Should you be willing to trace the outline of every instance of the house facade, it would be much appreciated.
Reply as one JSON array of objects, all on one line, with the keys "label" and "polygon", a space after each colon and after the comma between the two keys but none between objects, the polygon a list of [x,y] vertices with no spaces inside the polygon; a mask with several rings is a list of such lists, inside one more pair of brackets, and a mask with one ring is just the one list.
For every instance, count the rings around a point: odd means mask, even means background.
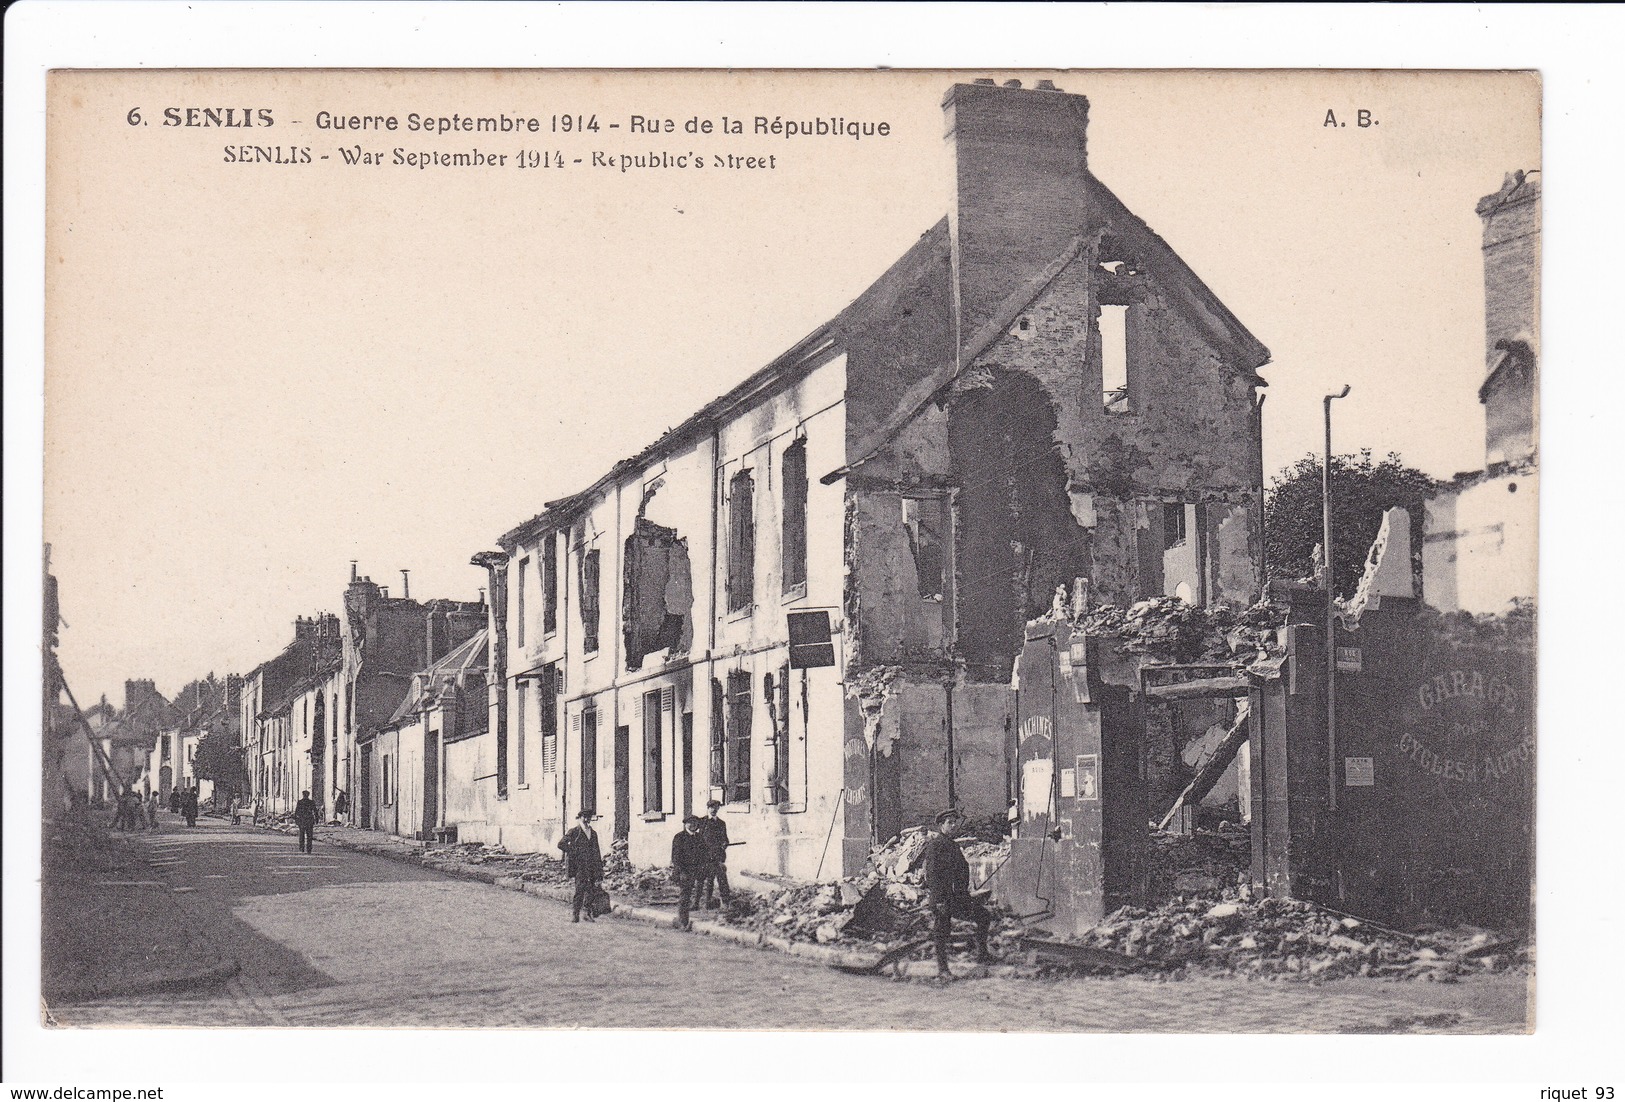
[{"label": "house facade", "polygon": [[1459,475],[1425,505],[1423,539],[1423,598],[1434,607],[1445,612],[1502,613],[1516,600],[1533,600],[1536,594],[1538,557],[1538,442],[1539,274],[1541,223],[1540,171],[1509,172],[1499,191],[1480,200],[1476,209],[1482,221],[1485,282],[1486,375],[1478,396],[1485,411],[1485,467]]},{"label": "house facade", "polygon": [[[1044,85],[1031,89],[980,82],[952,87],[944,103],[955,188],[952,210],[856,301],[789,351],[579,493],[550,504],[473,559],[487,571],[491,599],[489,723],[458,759],[471,772],[460,836],[519,849],[548,848],[581,807],[593,808],[636,863],[664,865],[677,821],[712,798],[722,801],[740,869],[812,877],[855,871],[873,845],[953,804],[973,814],[1003,814],[1012,789],[1012,666],[1026,621],[1084,578],[1095,604],[1171,595],[1196,603],[1251,603],[1259,593],[1262,470],[1258,372],[1269,354],[1166,245],[1087,169],[1087,100]],[[829,625],[832,647],[791,647],[792,613]]]},{"label": "house facade", "polygon": [[[484,733],[488,716],[485,680],[488,662],[486,632],[482,629],[415,676],[405,699],[375,739],[385,754],[392,754],[388,775],[393,785],[387,803],[392,833],[432,840],[467,809],[460,805],[448,816],[448,778],[457,775],[448,765],[452,746],[478,738]],[[480,774],[469,772],[464,776],[470,781]]]},{"label": "house facade", "polygon": [[329,612],[295,620],[294,640],[277,656],[245,675],[240,693],[239,720],[250,799],[268,814],[289,814],[305,789],[317,791],[316,772],[320,767],[311,753],[318,744],[326,745],[315,733],[328,727],[328,707],[342,656],[340,619]]},{"label": "house facade", "polygon": [[388,589],[359,574],[352,563],[351,579],[345,591],[341,658],[327,694],[327,715],[343,721],[335,730],[330,719],[323,785],[325,807],[332,808],[340,791],[349,794],[347,821],[365,828],[415,834],[409,817],[403,821],[397,797],[401,783],[399,731],[390,723],[411,690],[416,676],[488,625],[485,604],[441,599],[420,602],[405,594],[391,598]]}]

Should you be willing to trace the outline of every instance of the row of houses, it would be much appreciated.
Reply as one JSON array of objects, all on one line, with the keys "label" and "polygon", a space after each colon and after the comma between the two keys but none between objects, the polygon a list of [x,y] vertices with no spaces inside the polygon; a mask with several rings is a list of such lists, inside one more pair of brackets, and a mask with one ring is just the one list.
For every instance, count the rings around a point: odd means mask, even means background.
[{"label": "row of houses", "polygon": [[60,786],[52,789],[99,806],[112,802],[126,786],[144,795],[155,791],[166,803],[172,791],[197,787],[204,801],[214,796],[215,781],[199,766],[198,753],[206,738],[218,737],[226,747],[239,744],[239,700],[241,677],[216,678],[212,673],[185,686],[172,700],[160,693],[151,679],[126,680],[122,709],[104,698],[84,711],[82,723],[71,707],[59,703],[48,713],[54,737],[48,744],[59,747]]},{"label": "row of houses", "polygon": [[[231,688],[249,798],[276,814],[310,790],[328,819],[413,837],[485,842],[517,851],[550,849],[580,810],[592,809],[637,864],[664,864],[680,818],[720,800],[741,869],[805,877],[855,873],[875,844],[949,806],[1002,817],[1017,790],[1014,667],[1028,621],[1083,584],[1094,605],[1168,596],[1199,604],[1251,605],[1263,589],[1262,369],[1270,354],[1178,255],[1089,170],[1086,99],[1048,85],[955,84],[943,100],[953,183],[950,210],[850,305],[745,380],[576,493],[547,503],[470,556],[480,600],[412,599],[404,573],[398,597],[352,565],[340,612],[297,619],[291,643]],[[1459,556],[1485,554],[1440,513],[1426,544],[1439,578],[1477,575]],[[1526,371],[1515,353],[1486,383],[1485,405],[1533,404],[1533,352]],[[1503,230],[1539,185],[1523,176],[1486,214],[1486,240],[1527,241]],[[1452,591],[1444,607],[1469,607],[1477,597]]]},{"label": "row of houses", "polygon": [[410,600],[353,573],[339,614],[301,620],[286,651],[245,676],[240,717],[253,795],[284,810],[304,790],[354,824],[418,836],[449,835],[521,849],[549,848],[582,807],[595,810],[637,863],[663,863],[675,822],[713,798],[722,802],[744,869],[804,876],[854,869],[876,841],[953,803],[973,814],[1004,814],[1010,791],[1013,662],[1026,620],[1083,577],[1100,603],[1174,594],[1194,602],[1253,602],[1261,590],[1261,427],[1258,394],[1269,353],[1188,266],[1088,168],[1086,99],[1052,87],[987,82],[955,85],[943,101],[954,183],[951,209],[857,299],[773,361],[575,494],[547,503],[470,559],[484,573],[485,603]]}]

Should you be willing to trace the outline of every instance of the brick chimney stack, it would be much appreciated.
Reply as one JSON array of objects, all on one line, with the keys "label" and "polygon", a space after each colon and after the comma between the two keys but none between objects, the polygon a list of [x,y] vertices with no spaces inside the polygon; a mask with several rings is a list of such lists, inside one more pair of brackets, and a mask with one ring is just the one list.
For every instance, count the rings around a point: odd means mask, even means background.
[{"label": "brick chimney stack", "polygon": [[1088,102],[1084,96],[1066,93],[1046,81],[1029,90],[1010,80],[1002,87],[989,80],[952,86],[943,102],[947,133],[954,157],[955,187],[950,216],[951,249],[961,347],[996,314],[1003,302],[1060,255],[1073,238],[1083,233],[1087,219],[1085,178]]}]

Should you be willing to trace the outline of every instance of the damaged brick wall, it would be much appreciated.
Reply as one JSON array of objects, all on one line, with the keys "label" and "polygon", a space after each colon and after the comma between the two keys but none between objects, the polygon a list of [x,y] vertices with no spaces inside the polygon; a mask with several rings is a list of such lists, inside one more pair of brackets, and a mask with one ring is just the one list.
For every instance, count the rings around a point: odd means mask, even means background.
[{"label": "damaged brick wall", "polygon": [[[959,496],[960,640],[970,666],[991,678],[1007,676],[1022,622],[1046,609],[1055,587],[1090,577],[1092,600],[1125,604],[1147,596],[1181,595],[1198,604],[1222,599],[1249,605],[1258,593],[1259,545],[1256,518],[1260,479],[1253,375],[1235,370],[1179,309],[1162,295],[1155,277],[1116,255],[1124,247],[1106,234],[1068,266],[960,378],[949,414],[949,444]],[[1103,300],[1128,301],[1129,407],[1107,407],[1102,388],[1100,338],[1093,323]]]},{"label": "damaged brick wall", "polygon": [[623,629],[627,670],[638,671],[646,655],[663,650],[674,652],[685,650],[692,636],[693,589],[687,541],[678,537],[675,529],[661,526],[639,515],[635,521],[633,533],[626,538],[623,559]]},{"label": "damaged brick wall", "polygon": [[1040,384],[1028,375],[993,367],[957,396],[949,414],[948,441],[958,483],[956,547],[960,653],[975,677],[1007,681],[1025,621],[1042,613],[1049,605],[1055,585],[1090,573],[1089,533],[1073,518],[1066,471],[1056,439],[1056,411]]}]

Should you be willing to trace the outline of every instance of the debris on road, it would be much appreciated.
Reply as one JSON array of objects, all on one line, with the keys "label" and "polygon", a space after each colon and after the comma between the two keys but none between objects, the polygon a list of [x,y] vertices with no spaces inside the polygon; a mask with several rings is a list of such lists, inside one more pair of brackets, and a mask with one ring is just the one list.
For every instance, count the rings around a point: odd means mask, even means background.
[{"label": "debris on road", "polygon": [[1253,975],[1322,981],[1354,975],[1451,982],[1466,974],[1505,970],[1525,961],[1521,940],[1502,938],[1489,931],[1466,928],[1408,935],[1392,931],[1297,900],[1267,899],[1252,903],[1235,890],[1216,901],[1210,896],[1181,897],[1154,909],[1123,907],[1077,940],[1082,944],[1116,952],[1166,972]]}]

